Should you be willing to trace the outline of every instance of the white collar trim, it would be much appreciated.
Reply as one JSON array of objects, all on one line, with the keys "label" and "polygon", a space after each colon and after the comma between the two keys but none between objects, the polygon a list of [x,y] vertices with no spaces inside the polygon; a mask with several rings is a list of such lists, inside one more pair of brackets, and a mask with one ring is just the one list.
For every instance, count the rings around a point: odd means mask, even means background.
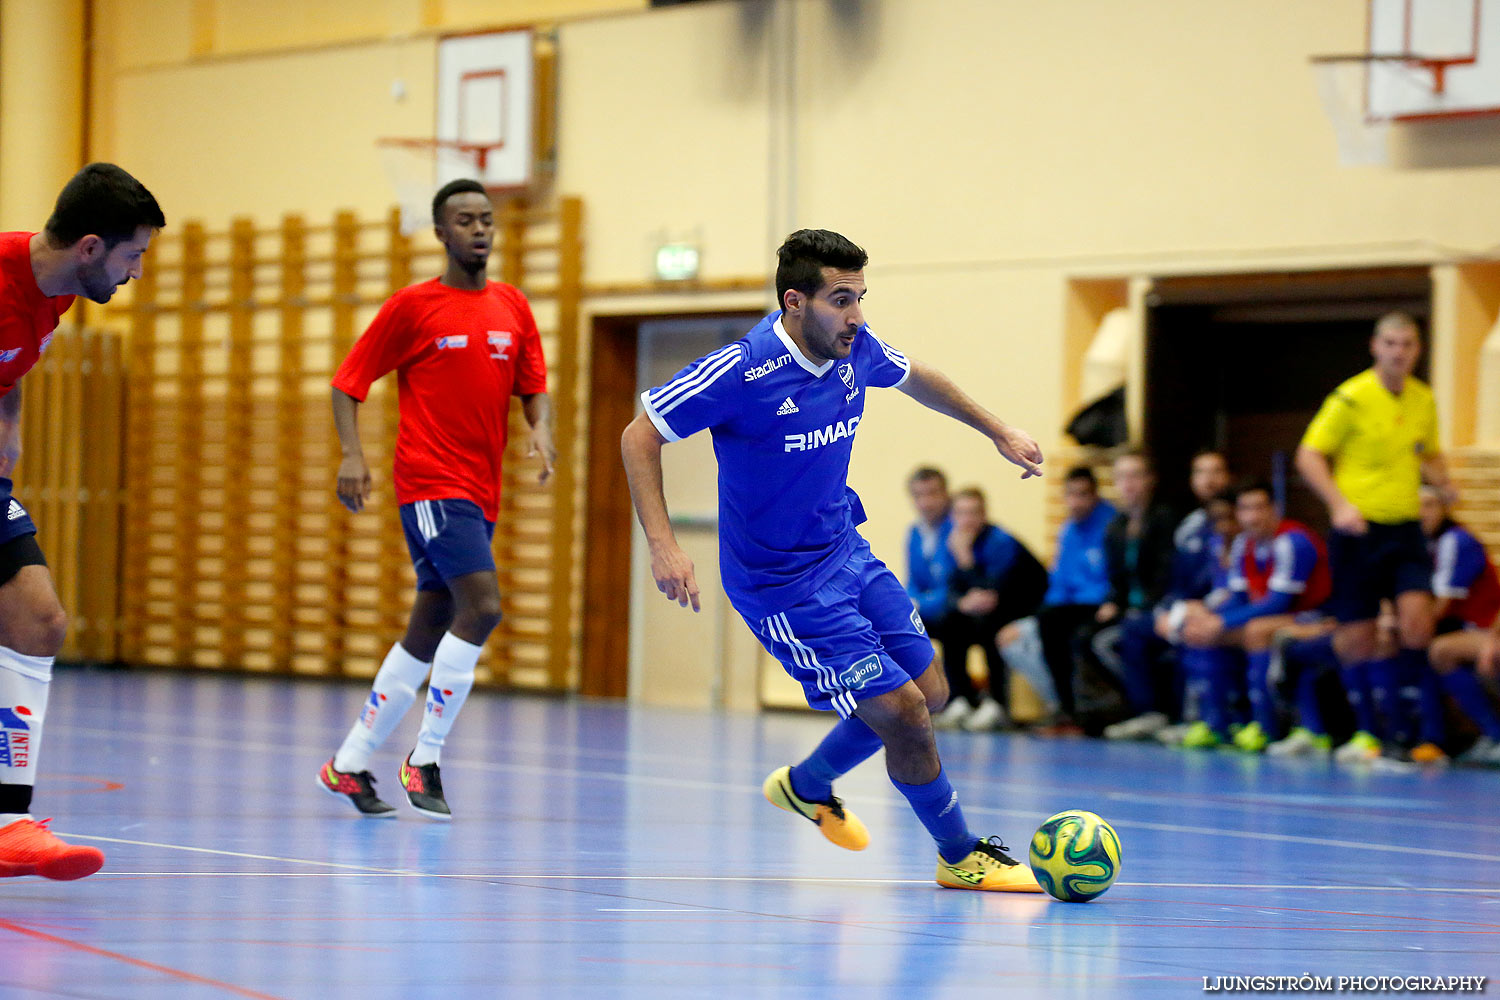
[{"label": "white collar trim", "polygon": [[803,354],[786,331],[779,316],[773,324],[773,331],[789,352],[795,362],[802,368],[811,374],[820,377],[828,372],[834,363],[832,360],[825,361],[821,366],[816,365]]}]

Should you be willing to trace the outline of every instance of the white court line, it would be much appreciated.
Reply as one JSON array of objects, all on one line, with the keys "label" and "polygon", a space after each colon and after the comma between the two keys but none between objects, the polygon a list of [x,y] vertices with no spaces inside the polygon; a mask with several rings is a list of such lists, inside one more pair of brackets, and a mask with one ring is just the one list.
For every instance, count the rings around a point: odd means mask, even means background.
[{"label": "white court line", "polygon": [[[914,885],[933,884],[931,879],[871,878],[813,876],[680,876],[658,875],[606,875],[551,873],[497,872],[447,873],[369,869],[351,872],[217,871],[105,871],[100,875],[115,877],[304,878],[407,878],[449,880],[612,881],[730,883]],[[1500,896],[1500,888],[1289,883],[1285,884],[1128,882],[1120,881],[1113,886],[1128,888],[1163,888],[1289,891],[1293,890],[1410,893],[1450,893]],[[304,862],[316,866],[322,862]]]},{"label": "white court line", "polygon": [[[351,873],[414,876],[421,876],[427,874],[400,869],[376,868],[316,860],[248,853],[157,842],[153,842],[78,833],[63,833],[70,839],[139,846],[231,857],[340,869]],[[176,872],[180,875],[190,873]]]},{"label": "white court line", "polygon": [[[150,732],[123,733],[112,729],[54,724],[52,732],[71,732],[110,739],[163,740],[207,748],[266,753],[297,757],[321,754],[324,750],[283,742],[257,742]],[[596,780],[646,780],[677,787],[705,790],[744,789],[751,787],[714,781],[616,774],[590,770],[561,770],[538,764],[497,764],[480,759],[449,764],[453,769],[492,772],[558,774]],[[1172,806],[1208,807],[1260,814],[1269,808],[1297,815],[1318,814],[1316,805],[1304,802],[1247,801],[1242,795],[1195,796],[1173,793]],[[1443,819],[1422,813],[1399,813],[1382,817],[1387,827],[1408,827],[1428,831],[1436,829],[1472,830],[1473,822]],[[574,747],[568,752],[582,758],[597,758],[627,764],[640,761],[680,764],[681,757],[632,750],[620,751]],[[1100,788],[1098,794],[1116,801],[1128,801],[1151,805],[1162,805],[1161,797]],[[541,756],[557,752],[553,746],[506,740],[489,745]],[[1042,794],[1056,790],[1049,786],[1011,780],[988,782],[995,789],[1016,789]],[[877,793],[860,798],[886,805],[900,805],[905,801]],[[1032,816],[1028,811],[991,809],[997,815]],[[176,719],[169,715],[146,712],[140,718]],[[1462,860],[1500,860],[1482,855],[1463,855]],[[964,804],[965,812],[983,812],[987,807]],[[1200,828],[1174,828],[1169,832],[1203,832]],[[987,781],[982,775],[972,773],[967,780]],[[1127,820],[1114,826],[1130,825]]]},{"label": "white court line", "polygon": [[[1115,828],[1136,829],[1213,837],[1368,851],[1500,864],[1500,856],[1412,846],[1238,830],[1221,827],[1202,827],[1135,820],[1110,821]],[[511,764],[477,761],[461,765],[471,770],[524,774],[716,791],[759,792],[761,786],[703,779],[682,779],[651,775],[623,774],[539,765]],[[79,727],[72,731],[109,736],[116,739],[148,739],[235,750],[278,750],[285,753],[310,754],[321,751],[200,737],[134,733]],[[1035,810],[1008,809],[963,803],[967,814],[1016,817],[1035,821]],[[861,796],[860,801],[888,807],[906,805],[906,800],[893,795]],[[363,869],[358,866],[347,866],[289,858],[294,863]],[[277,858],[257,855],[241,855],[262,860],[282,860]],[[212,853],[216,852],[203,848],[181,848]],[[176,845],[147,845],[171,847]]]}]

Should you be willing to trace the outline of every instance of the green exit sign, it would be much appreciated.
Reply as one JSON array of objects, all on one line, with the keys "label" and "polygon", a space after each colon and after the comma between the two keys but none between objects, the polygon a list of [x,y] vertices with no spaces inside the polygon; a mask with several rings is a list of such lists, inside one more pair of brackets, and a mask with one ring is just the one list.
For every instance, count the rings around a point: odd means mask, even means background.
[{"label": "green exit sign", "polygon": [[657,278],[664,281],[678,281],[691,279],[697,277],[699,265],[699,253],[697,247],[691,244],[679,243],[668,243],[658,248],[655,259],[655,267]]}]

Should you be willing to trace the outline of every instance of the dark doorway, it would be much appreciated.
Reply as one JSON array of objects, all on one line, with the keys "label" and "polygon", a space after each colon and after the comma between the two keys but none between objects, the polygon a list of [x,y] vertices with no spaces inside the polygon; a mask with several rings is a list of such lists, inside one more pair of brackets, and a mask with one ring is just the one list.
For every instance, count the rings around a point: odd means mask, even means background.
[{"label": "dark doorway", "polygon": [[[654,315],[600,316],[593,318],[588,402],[589,407],[587,480],[585,510],[584,593],[579,691],[584,695],[623,698],[629,694],[629,598],[634,514],[620,456],[620,434],[637,413],[639,392],[641,373],[641,328],[644,323],[667,320],[688,325],[696,319],[711,325],[729,323],[735,331],[748,331],[762,314],[734,312]],[[696,353],[681,359],[681,364],[693,359]],[[738,333],[726,334],[731,341]]]},{"label": "dark doorway", "polygon": [[[1292,457],[1306,427],[1327,394],[1342,381],[1369,366],[1368,344],[1377,318],[1398,308],[1411,314],[1426,332],[1430,313],[1431,283],[1427,268],[1380,268],[1329,272],[1216,276],[1158,280],[1149,303],[1146,355],[1146,438],[1159,469],[1161,498],[1184,511],[1193,505],[1186,479],[1192,453],[1207,446],[1224,450],[1235,476],[1285,476],[1287,515],[1324,530],[1328,524],[1322,503],[1301,483],[1291,467]],[[1426,379],[1425,353],[1417,375]]]}]

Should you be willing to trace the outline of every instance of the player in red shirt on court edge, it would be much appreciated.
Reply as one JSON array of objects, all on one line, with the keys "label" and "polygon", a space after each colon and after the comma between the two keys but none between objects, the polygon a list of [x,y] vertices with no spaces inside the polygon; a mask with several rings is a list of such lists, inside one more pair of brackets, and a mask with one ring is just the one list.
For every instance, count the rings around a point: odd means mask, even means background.
[{"label": "player in red shirt on court edge", "polygon": [[20,454],[20,379],[38,362],[62,316],[79,295],[101,304],[110,300],[118,287],[141,275],[141,258],[155,233],[166,225],[162,211],[150,192],[127,172],[110,163],[93,163],[80,170],[63,189],[42,232],[0,233],[0,512],[0,667],[0,876],[33,875],[68,881],[95,873],[105,859],[97,848],[65,844],[31,816],[30,806],[54,660],[66,635],[67,619],[35,536],[36,526],[12,492],[12,474]]},{"label": "player in red shirt on court edge", "polygon": [[343,454],[337,481],[338,498],[353,512],[361,510],[373,487],[357,431],[356,413],[372,382],[393,370],[398,371],[399,429],[394,458],[395,495],[417,578],[417,593],[406,633],[387,653],[359,716],[340,748],[319,772],[319,784],[333,794],[347,796],[365,817],[393,816],[395,810],[374,792],[368,761],[415,700],[417,690],[430,671],[424,716],[415,747],[400,766],[399,777],[414,810],[435,820],[452,818],[441,786],[439,762],[442,745],[471,688],[481,647],[501,617],[501,598],[490,544],[500,501],[502,456],[506,445],[510,396],[520,396],[530,428],[530,453],[542,455],[544,483],[555,462],[545,364],[538,332],[527,300],[515,287],[486,279],[486,267],[494,236],[493,210],[485,189],[474,180],[457,180],[440,188],[433,200],[434,229],[448,256],[444,276],[405,288],[389,298],[333,378],[333,412]]}]

